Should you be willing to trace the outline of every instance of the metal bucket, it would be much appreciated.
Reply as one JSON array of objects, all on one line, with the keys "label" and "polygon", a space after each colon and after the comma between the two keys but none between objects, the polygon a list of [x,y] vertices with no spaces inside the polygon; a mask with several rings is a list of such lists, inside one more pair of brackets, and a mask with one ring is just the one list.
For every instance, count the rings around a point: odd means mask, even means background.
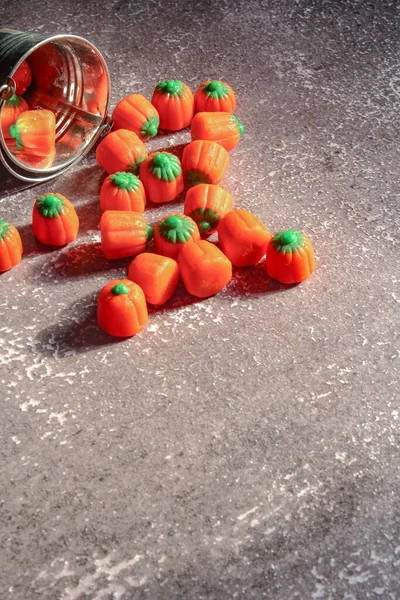
[{"label": "metal bucket", "polygon": [[[0,120],[5,103],[13,96],[17,85],[13,78],[19,66],[26,60],[32,73],[32,83],[23,96],[31,109],[49,109],[55,114],[56,126],[55,155],[49,160],[33,160],[19,152],[15,145],[15,140],[5,138],[0,126],[0,161],[4,164],[3,172],[26,182],[41,182],[49,180],[65,172],[90,150],[98,138],[109,131],[110,124],[107,114],[109,104],[110,82],[107,66],[100,52],[88,41],[78,36],[70,35],[56,35],[52,36],[8,30],[0,30]],[[0,182],[4,177],[0,169]]]}]

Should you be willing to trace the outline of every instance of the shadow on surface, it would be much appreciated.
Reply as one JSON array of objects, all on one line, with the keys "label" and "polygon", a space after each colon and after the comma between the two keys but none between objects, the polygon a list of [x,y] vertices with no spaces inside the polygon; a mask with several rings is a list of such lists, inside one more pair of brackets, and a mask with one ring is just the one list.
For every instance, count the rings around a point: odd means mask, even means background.
[{"label": "shadow on surface", "polygon": [[91,242],[68,248],[68,247],[52,260],[47,263],[45,267],[41,266],[40,270],[42,278],[46,280],[64,280],[68,278],[86,278],[91,275],[116,269],[121,269],[121,277],[125,277],[126,272],[131,259],[122,259],[110,261],[105,258],[101,248],[101,244],[97,242]]},{"label": "shadow on surface", "polygon": [[227,288],[229,295],[234,297],[243,296],[259,296],[272,293],[282,292],[296,286],[292,285],[284,285],[269,277],[265,268],[265,260],[254,266],[246,267],[233,267],[233,272],[232,279]]},{"label": "shadow on surface", "polygon": [[[98,292],[87,295],[75,302],[65,311],[65,319],[62,318],[58,324],[49,327],[41,331],[38,335],[37,340],[40,347],[41,353],[56,358],[60,358],[78,353],[86,352],[104,346],[116,344],[127,338],[115,338],[110,336],[98,328],[96,312]],[[79,318],[74,318],[73,315],[79,315]]]}]

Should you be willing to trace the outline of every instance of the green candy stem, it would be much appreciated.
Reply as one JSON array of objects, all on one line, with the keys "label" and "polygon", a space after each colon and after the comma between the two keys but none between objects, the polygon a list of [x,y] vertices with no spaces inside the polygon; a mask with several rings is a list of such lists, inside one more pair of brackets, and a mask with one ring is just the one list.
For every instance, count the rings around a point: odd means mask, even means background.
[{"label": "green candy stem", "polygon": [[64,203],[62,199],[58,196],[53,194],[48,194],[41,197],[37,199],[37,207],[41,215],[46,218],[58,218],[64,211]]},{"label": "green candy stem", "polygon": [[153,238],[154,232],[152,227],[148,225],[146,225],[146,232],[147,242],[148,242]]},{"label": "green candy stem", "polygon": [[0,220],[0,241],[1,241],[5,238],[11,227],[11,224],[8,222],[4,220]]},{"label": "green candy stem", "polygon": [[121,190],[126,190],[124,191],[132,192],[138,189],[140,185],[140,181],[137,176],[129,172],[117,172],[114,174],[110,175],[110,180],[114,186]]},{"label": "green candy stem", "polygon": [[286,253],[293,252],[297,250],[303,246],[304,241],[303,234],[294,230],[284,230],[286,231],[281,231],[274,236],[272,240],[273,247],[278,251],[282,253]]},{"label": "green candy stem", "polygon": [[20,133],[17,122],[16,123],[10,126],[9,131],[10,136],[16,140],[16,143],[18,150],[23,151],[24,149]]},{"label": "green candy stem", "polygon": [[126,295],[129,293],[129,289],[126,285],[122,283],[118,283],[111,288],[111,293],[115,295]]},{"label": "green candy stem", "polygon": [[184,243],[190,240],[194,230],[194,225],[187,217],[175,215],[172,215],[161,221],[159,225],[159,233],[163,239],[173,244],[178,243]]},{"label": "green candy stem", "polygon": [[182,171],[179,159],[175,155],[165,152],[156,154],[150,161],[149,168],[150,171],[157,179],[162,180],[167,182],[171,182],[181,175]]},{"label": "green candy stem", "polygon": [[145,139],[149,139],[155,136],[158,132],[159,122],[159,118],[156,116],[152,116],[147,119],[143,125],[140,132],[142,137]]},{"label": "green candy stem", "polygon": [[202,89],[206,96],[212,98],[217,99],[221,99],[227,97],[229,93],[229,88],[222,82],[217,80],[213,80],[205,84]]},{"label": "green candy stem", "polygon": [[165,80],[157,85],[156,90],[159,92],[169,96],[178,97],[182,96],[184,91],[184,85],[182,81],[178,80]]},{"label": "green candy stem", "polygon": [[244,132],[244,127],[240,121],[238,120],[236,116],[232,115],[232,117],[236,124],[239,130],[240,136],[242,136]]},{"label": "green candy stem", "polygon": [[9,98],[10,99],[6,101],[6,106],[11,108],[18,107],[21,103],[21,98],[15,94]]},{"label": "green candy stem", "polygon": [[217,229],[220,219],[219,215],[211,209],[203,208],[198,208],[193,211],[190,216],[196,223],[201,233],[206,233],[210,230],[214,230]]}]

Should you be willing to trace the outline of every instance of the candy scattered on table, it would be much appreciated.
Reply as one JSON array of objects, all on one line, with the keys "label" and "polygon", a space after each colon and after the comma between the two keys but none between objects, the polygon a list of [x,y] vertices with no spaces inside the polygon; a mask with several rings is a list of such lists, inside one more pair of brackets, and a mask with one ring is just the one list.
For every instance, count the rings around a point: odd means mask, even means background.
[{"label": "candy scattered on table", "polygon": [[70,201],[62,195],[58,193],[50,193],[42,196],[36,200],[33,208],[32,221],[33,232],[37,239],[44,244],[55,246],[63,246],[73,241],[77,236],[79,228],[79,220],[74,207]]},{"label": "candy scattered on table", "polygon": [[196,223],[201,234],[210,234],[217,230],[221,218],[233,209],[233,199],[231,194],[220,186],[211,184],[198,184],[187,191],[184,203],[184,214],[192,218]]},{"label": "candy scattered on table", "polygon": [[12,223],[4,220],[0,220],[0,273],[7,271],[16,265],[21,261],[23,250],[22,241],[19,232]]},{"label": "candy scattered on table", "polygon": [[194,98],[191,89],[183,82],[179,80],[167,80],[158,84],[154,91],[151,102],[158,111],[160,122],[160,128],[171,131],[177,131],[185,128],[189,126],[192,120],[194,113]]},{"label": "candy scattered on table", "polygon": [[127,257],[132,257],[146,250],[148,243],[153,238],[153,229],[148,225],[144,216],[138,212],[126,211],[107,210],[103,214],[100,221],[101,237],[101,247],[104,254],[107,259],[117,259]]},{"label": "candy scattered on table", "polygon": [[315,262],[314,253],[311,241],[307,235],[294,230],[288,230],[277,233],[268,244],[267,251],[266,268],[269,276],[285,284],[289,284],[300,283],[309,277],[315,269]]},{"label": "candy scattered on table", "polygon": [[157,306],[165,304],[172,296],[178,284],[179,278],[179,270],[177,262],[172,258],[149,252],[145,252],[136,256],[131,263],[128,270],[128,279],[138,284],[142,289],[148,303]]},{"label": "candy scattered on table", "polygon": [[184,182],[181,164],[178,157],[170,153],[164,152],[157,152],[152,154],[144,160],[140,167],[139,176],[143,184],[146,194],[146,198],[154,203],[164,203],[172,201],[184,190]]},{"label": "candy scattered on table", "polygon": [[141,140],[145,141],[153,137],[158,133],[159,121],[159,116],[155,107],[143,96],[139,94],[131,94],[119,102],[116,106],[112,114],[112,119],[114,123],[114,129],[127,129],[136,133]]},{"label": "candy scattered on table", "polygon": [[138,176],[140,164],[147,158],[148,153],[144,144],[135,133],[126,129],[119,129],[110,133],[101,141],[96,150],[96,159],[99,164],[109,175],[121,171],[128,171]]},{"label": "candy scattered on table", "polygon": [[223,178],[229,165],[230,158],[227,150],[215,142],[211,141],[196,140],[185,146],[182,158],[182,166],[185,180],[188,186],[193,186],[200,183],[219,184]]},{"label": "candy scattered on table", "polygon": [[162,220],[157,223],[154,229],[154,240],[156,251],[160,254],[171,258],[176,259],[184,246],[195,241],[200,240],[200,234],[196,223],[189,217],[179,213],[165,216]]},{"label": "candy scattered on table", "polygon": [[123,279],[112,281],[102,288],[98,296],[97,314],[98,324],[100,328],[110,335],[118,337],[130,337],[142,331],[148,321],[148,314],[145,296],[142,289],[135,283],[127,279]]},{"label": "candy scattered on table", "polygon": [[146,194],[142,183],[138,177],[129,172],[117,172],[105,178],[100,191],[100,207],[102,211],[110,210],[127,211],[131,211],[143,213],[146,205]]},{"label": "candy scattered on table", "polygon": [[219,112],[199,112],[194,117],[191,124],[191,136],[192,140],[207,140],[216,142],[229,151],[236,147],[240,139],[244,132],[244,127],[235,116],[229,113]]},{"label": "candy scattered on table", "polygon": [[234,113],[236,106],[236,98],[233,90],[229,84],[219,80],[207,80],[202,82],[195,94],[194,98],[195,108],[195,112],[219,112]]},{"label": "candy scattered on table", "polygon": [[[220,292],[232,279],[232,267],[253,267],[266,256],[265,269],[270,277],[284,284],[294,284],[306,280],[316,268],[312,244],[307,235],[291,229],[277,233],[274,237],[256,215],[242,208],[234,208],[233,196],[220,185],[230,164],[229,152],[236,147],[245,129],[233,113],[236,107],[235,93],[229,84],[219,80],[206,80],[199,86],[194,97],[189,87],[181,80],[166,80],[156,85],[151,102],[139,94],[129,94],[118,103],[113,111],[114,129],[97,145],[96,160],[107,174],[100,190],[100,208],[103,212],[100,222],[101,246],[105,258],[111,260],[131,257],[127,278],[109,282],[99,293],[97,314],[99,327],[112,336],[130,337],[142,331],[148,320],[147,303],[159,307],[172,298],[180,279],[188,292],[198,298],[206,298]],[[31,110],[24,98],[15,95],[3,105],[1,125],[4,137],[17,157],[32,168],[47,168],[55,161],[55,117],[52,111],[43,109]],[[59,193],[48,193],[35,200],[32,216],[33,234],[44,244],[62,246],[74,240],[78,234],[79,220],[72,203]],[[22,259],[22,243],[17,228],[3,219],[0,223],[0,272],[9,270]],[[191,141],[185,145],[181,162],[175,154],[166,151],[148,152],[143,142],[157,135],[159,129],[178,131],[190,126]],[[31,64],[34,80],[28,63],[21,64],[16,74],[17,92],[22,93],[30,86],[47,88],[58,67],[50,49],[49,63],[35,80],[38,57]],[[151,228],[144,215],[147,200],[160,205],[174,201],[186,187],[183,212],[166,214]],[[68,127],[58,142],[67,149],[76,150],[85,138],[85,124]],[[89,111],[101,111],[99,96],[88,90],[84,102]],[[219,246],[200,237],[218,234]],[[153,240],[156,253],[148,246]]]}]

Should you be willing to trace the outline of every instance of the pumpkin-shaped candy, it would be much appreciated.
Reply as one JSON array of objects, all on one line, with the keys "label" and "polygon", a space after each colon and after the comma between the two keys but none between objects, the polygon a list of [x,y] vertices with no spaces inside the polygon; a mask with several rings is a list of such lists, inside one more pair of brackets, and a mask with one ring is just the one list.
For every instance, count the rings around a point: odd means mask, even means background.
[{"label": "pumpkin-shaped candy", "polygon": [[4,272],[9,270],[20,262],[22,257],[23,249],[21,238],[19,232],[12,223],[4,220],[0,220],[0,272]]},{"label": "pumpkin-shaped candy", "polygon": [[152,154],[140,165],[140,178],[143,184],[146,194],[146,198],[155,203],[160,203],[169,202],[175,199],[184,188],[184,183],[180,161],[175,155],[165,152],[157,152]]},{"label": "pumpkin-shaped candy", "polygon": [[153,231],[151,227],[147,225],[146,221],[143,215],[137,212],[131,211],[122,211],[108,210],[103,213],[100,221],[101,237],[101,247],[104,254],[107,259],[115,259],[133,256],[145,251],[148,243],[153,235]]},{"label": "pumpkin-shaped candy", "polygon": [[143,290],[147,302],[153,305],[158,306],[165,304],[172,296],[177,286],[179,279],[179,270],[177,262],[171,258],[157,254],[148,252],[144,252],[134,258],[129,267],[128,274],[128,278],[138,284]]},{"label": "pumpkin-shaped candy", "polygon": [[191,124],[191,136],[192,140],[208,140],[216,142],[222,146],[228,151],[232,150],[239,142],[244,130],[243,126],[233,114],[221,112],[199,112],[194,117]]},{"label": "pumpkin-shaped candy", "polygon": [[151,102],[158,112],[160,121],[160,128],[165,130],[176,131],[183,129],[189,126],[192,120],[194,112],[194,100],[192,92],[186,84],[179,80],[167,80],[158,84],[154,91]]},{"label": "pumpkin-shaped candy", "polygon": [[229,155],[223,146],[212,141],[197,140],[188,144],[184,149],[182,157],[182,166],[186,183],[189,187],[194,186],[200,183],[218,184],[222,181],[229,164]]},{"label": "pumpkin-shaped candy", "polygon": [[146,147],[134,132],[124,129],[120,129],[110,133],[101,141],[96,150],[96,159],[99,164],[109,175],[120,171],[128,171],[136,175],[139,173],[139,167],[148,155]]},{"label": "pumpkin-shaped candy", "polygon": [[21,113],[14,124],[10,126],[9,131],[11,137],[15,139],[18,150],[28,155],[39,156],[48,156],[55,150],[55,139],[56,127],[55,116],[52,111],[44,109],[39,110],[28,110]]},{"label": "pumpkin-shaped candy", "polygon": [[108,176],[103,183],[100,192],[100,207],[102,211],[110,210],[125,211],[132,211],[140,213],[144,211],[146,203],[146,198],[143,185],[138,177],[129,172],[118,172]]},{"label": "pumpkin-shaped candy", "polygon": [[186,195],[184,203],[184,214],[192,218],[197,224],[201,234],[211,234],[216,230],[222,217],[232,210],[233,206],[233,200],[231,194],[221,187],[217,185],[209,184],[199,184],[189,189]]},{"label": "pumpkin-shaped candy", "polygon": [[39,241],[47,245],[58,246],[63,246],[69,243],[75,239],[77,235],[79,227],[79,220],[76,212],[72,204],[69,200],[59,193],[49,193],[38,198],[35,202],[33,209],[32,222],[33,232]]},{"label": "pumpkin-shaped candy", "polygon": [[269,276],[285,284],[289,284],[300,283],[309,277],[315,269],[315,262],[314,253],[311,241],[307,235],[294,230],[288,230],[277,233],[268,244],[267,251],[266,268]]},{"label": "pumpkin-shaped candy", "polygon": [[130,337],[142,331],[147,324],[148,320],[148,314],[145,296],[141,288],[133,282],[127,279],[113,280],[103,287],[98,296],[97,313],[98,324],[101,329],[110,335],[118,337]]},{"label": "pumpkin-shaped candy", "polygon": [[223,252],[235,266],[248,266],[257,264],[266,253],[267,245],[271,238],[271,234],[260,220],[252,213],[244,209],[235,209],[223,217],[220,222],[218,228],[218,239]]},{"label": "pumpkin-shaped candy", "polygon": [[27,102],[21,97],[14,94],[10,99],[5,102],[2,108],[1,113],[1,126],[4,138],[7,140],[12,138],[9,132],[9,128],[15,123],[19,115],[29,109]]},{"label": "pumpkin-shaped candy", "polygon": [[153,137],[157,134],[159,125],[159,117],[156,108],[143,96],[139,94],[131,94],[119,102],[112,113],[112,117],[115,129],[127,129],[136,133],[141,140],[145,141]]},{"label": "pumpkin-shaped candy", "polygon": [[206,80],[201,84],[196,92],[194,99],[196,112],[219,112],[234,113],[236,106],[236,99],[235,94],[230,85],[222,81],[216,80]]},{"label": "pumpkin-shaped candy", "polygon": [[228,258],[213,244],[205,240],[201,240],[191,244],[185,245],[179,255],[178,262],[180,273],[184,284],[188,292],[193,295],[200,298],[205,298],[216,294],[222,290],[232,278],[232,265]]},{"label": "pumpkin-shaped candy", "polygon": [[154,230],[154,240],[156,251],[160,254],[171,258],[176,259],[184,245],[191,243],[200,239],[200,234],[196,223],[189,217],[179,213],[165,216],[162,220],[157,223]]}]

